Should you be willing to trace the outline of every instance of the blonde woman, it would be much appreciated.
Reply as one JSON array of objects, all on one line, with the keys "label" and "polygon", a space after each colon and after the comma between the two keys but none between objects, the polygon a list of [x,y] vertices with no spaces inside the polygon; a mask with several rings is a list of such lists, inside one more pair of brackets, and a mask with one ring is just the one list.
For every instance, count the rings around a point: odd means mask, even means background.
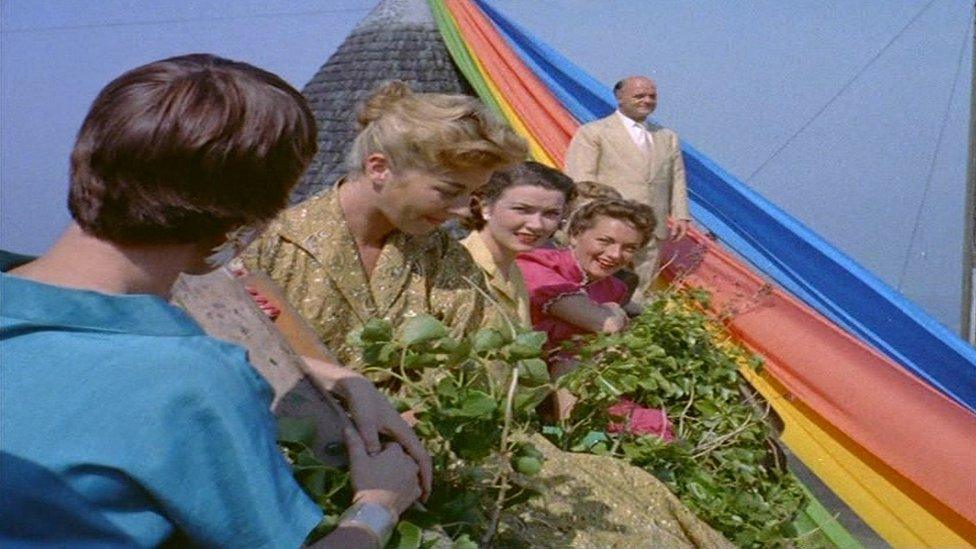
[{"label": "blonde woman", "polygon": [[528,151],[523,140],[489,114],[476,99],[460,95],[414,94],[401,82],[391,82],[380,86],[362,106],[358,118],[361,129],[347,157],[348,174],[328,190],[290,209],[266,230],[264,238],[252,247],[244,263],[249,269],[267,272],[322,340],[346,365],[360,364],[357,350],[346,346],[346,334],[374,316],[394,322],[421,313],[435,314],[459,336],[478,328],[484,319],[482,275],[464,248],[438,227],[451,218],[467,215],[471,193],[485,184],[493,171],[522,160]]}]

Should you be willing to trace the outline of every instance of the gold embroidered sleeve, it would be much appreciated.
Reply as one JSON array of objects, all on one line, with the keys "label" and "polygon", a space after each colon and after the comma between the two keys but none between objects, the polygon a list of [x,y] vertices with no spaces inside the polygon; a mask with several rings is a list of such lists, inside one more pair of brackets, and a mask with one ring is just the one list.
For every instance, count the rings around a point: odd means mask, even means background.
[{"label": "gold embroidered sleeve", "polygon": [[245,266],[250,270],[265,272],[281,288],[288,301],[306,320],[322,341],[331,348],[330,342],[325,329],[324,317],[327,307],[325,303],[329,285],[324,272],[315,260],[301,247],[277,234],[267,234],[248,249],[243,258]]},{"label": "gold embroidered sleeve", "polygon": [[435,274],[431,279],[429,298],[432,311],[447,325],[455,337],[461,337],[474,332],[482,326],[485,320],[485,300],[483,296],[487,294],[483,274],[471,258],[467,250],[457,242],[452,240],[447,243],[446,249],[438,262],[433,266]]}]

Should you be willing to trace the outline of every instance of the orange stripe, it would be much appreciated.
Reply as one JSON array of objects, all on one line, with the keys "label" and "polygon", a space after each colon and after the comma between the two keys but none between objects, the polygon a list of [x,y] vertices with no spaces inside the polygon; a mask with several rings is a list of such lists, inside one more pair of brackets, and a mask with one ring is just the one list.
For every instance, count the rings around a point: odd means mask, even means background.
[{"label": "orange stripe", "polygon": [[673,258],[666,269],[666,276],[677,276],[681,284],[706,288],[712,292],[712,309],[727,319],[726,326],[737,339],[767,359],[765,369],[797,399],[865,449],[905,479],[929,494],[931,500],[951,509],[972,527],[976,520],[976,416],[949,399],[788,294],[769,285],[701,233],[695,232],[681,242],[667,246],[661,257]]},{"label": "orange stripe", "polygon": [[574,119],[548,89],[516,55],[481,11],[468,0],[446,0],[445,5],[453,16],[459,30],[473,55],[479,60],[487,75],[557,165],[563,165],[566,148],[578,125]]},{"label": "orange stripe", "polygon": [[[976,417],[788,294],[769,286],[742,263],[695,230],[690,237],[669,249],[678,255],[665,274],[687,271],[682,282],[707,289],[713,293],[713,305],[718,313],[732,312],[727,326],[739,340],[766,358],[766,368],[792,395],[876,459],[876,465],[886,467],[903,480],[899,486],[929,507],[941,506],[960,519],[954,523],[956,529],[974,528],[976,517]],[[525,67],[478,9],[465,0],[446,1],[471,52],[479,58],[494,83],[549,154],[561,164],[576,123],[544,85]]]}]

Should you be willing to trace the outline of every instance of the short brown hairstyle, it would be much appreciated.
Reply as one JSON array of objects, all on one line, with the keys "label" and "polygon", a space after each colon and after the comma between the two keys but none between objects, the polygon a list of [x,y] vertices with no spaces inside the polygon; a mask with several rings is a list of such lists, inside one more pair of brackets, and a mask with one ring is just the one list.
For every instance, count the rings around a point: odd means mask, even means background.
[{"label": "short brown hairstyle", "polygon": [[479,189],[472,195],[471,210],[471,216],[462,220],[462,225],[469,230],[479,230],[485,226],[486,222],[482,210],[482,205],[491,205],[509,188],[524,186],[534,186],[561,192],[564,196],[566,207],[573,201],[576,195],[576,187],[572,179],[558,170],[534,161],[527,161],[492,173],[488,183]]},{"label": "short brown hairstyle", "polygon": [[570,237],[576,236],[593,227],[599,217],[606,217],[626,222],[635,228],[642,236],[642,246],[646,245],[653,235],[656,224],[656,220],[653,210],[650,206],[629,200],[617,199],[598,199],[582,206],[574,212],[570,220],[568,231]]},{"label": "short brown hairstyle", "polygon": [[270,219],[286,205],[288,195],[317,149],[315,121],[302,95],[275,74],[252,66],[205,54],[193,54],[155,62],[130,70],[107,85],[96,98],[81,127],[71,157],[71,180],[68,203],[72,216],[85,232],[108,241],[135,244],[186,243],[219,235],[239,225]]},{"label": "short brown hairstyle", "polygon": [[361,173],[365,159],[371,154],[380,153],[387,157],[393,170],[417,169],[429,171],[480,169],[495,170],[525,159],[528,153],[527,142],[485,108],[479,100],[469,96],[431,93],[413,93],[403,81],[390,81],[379,85],[360,106],[357,116],[360,132],[355,139],[346,158],[346,168],[351,173]]}]

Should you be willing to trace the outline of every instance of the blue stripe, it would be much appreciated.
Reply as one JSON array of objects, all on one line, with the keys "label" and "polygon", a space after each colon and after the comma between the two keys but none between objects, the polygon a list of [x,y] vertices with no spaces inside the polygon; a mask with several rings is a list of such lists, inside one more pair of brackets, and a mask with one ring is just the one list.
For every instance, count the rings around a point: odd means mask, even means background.
[{"label": "blue stripe", "polygon": [[[687,144],[683,144],[692,213],[696,220],[728,247],[796,297],[971,411],[976,412],[976,350],[895,290],[828,243],[799,221],[777,207]],[[611,91],[554,50],[502,15],[483,0],[475,0],[526,64],[577,120],[584,123],[605,116],[614,110],[615,102]]]}]

